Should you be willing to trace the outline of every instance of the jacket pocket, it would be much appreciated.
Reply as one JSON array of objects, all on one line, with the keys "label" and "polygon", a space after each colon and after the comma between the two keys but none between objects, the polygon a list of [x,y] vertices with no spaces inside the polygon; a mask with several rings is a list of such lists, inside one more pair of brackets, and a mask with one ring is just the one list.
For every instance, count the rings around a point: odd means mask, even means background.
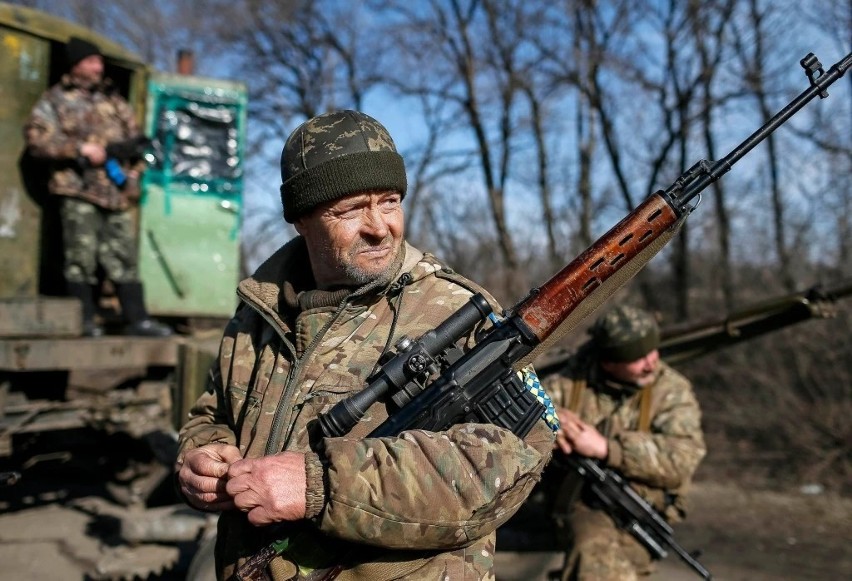
[{"label": "jacket pocket", "polygon": [[[363,384],[341,384],[316,386],[295,406],[294,431],[296,446],[310,446],[308,442],[309,427],[315,439],[320,435],[316,420],[319,415],[328,413],[335,405],[362,389]],[[386,417],[384,405],[372,405],[364,415],[347,433],[357,437],[364,437]]]},{"label": "jacket pocket", "polygon": [[334,405],[358,391],[358,388],[354,386],[334,385],[332,386],[324,385],[315,388],[305,396],[300,406],[300,412],[314,417],[320,414],[329,411]]}]

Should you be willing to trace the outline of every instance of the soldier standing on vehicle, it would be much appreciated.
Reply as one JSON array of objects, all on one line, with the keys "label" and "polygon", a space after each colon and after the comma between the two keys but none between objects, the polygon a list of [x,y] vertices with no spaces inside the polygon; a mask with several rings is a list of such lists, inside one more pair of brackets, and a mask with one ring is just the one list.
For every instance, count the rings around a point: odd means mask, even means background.
[{"label": "soldier standing on vehicle", "polygon": [[[695,470],[706,452],[700,421],[700,409],[689,381],[659,359],[658,349],[660,334],[658,324],[650,313],[628,306],[619,306],[599,318],[589,331],[593,338],[581,347],[561,371],[542,382],[553,399],[561,425],[556,445],[559,450],[600,460],[602,465],[618,472],[671,523],[685,517],[685,492]],[[647,550],[625,530],[621,530],[583,487],[583,480],[576,473],[565,477],[555,501],[555,510],[560,536],[569,547],[561,579],[626,581],[649,575],[653,569],[651,557]]]},{"label": "soldier standing on vehicle", "polygon": [[[377,402],[346,437],[318,438],[316,416],[363,387],[380,359],[402,336],[417,337],[434,328],[483,289],[404,241],[402,200],[407,188],[404,163],[386,129],[374,119],[357,111],[338,111],[312,118],[293,131],[281,156],[283,217],[299,232],[237,288],[241,303],[225,332],[208,392],[198,400],[180,434],[178,483],[190,506],[220,512],[216,550],[217,574],[227,579],[251,556],[280,540],[268,569],[273,579],[302,579],[312,571],[338,568],[342,580],[482,578],[492,575],[495,529],[512,515],[527,496],[552,452],[553,432],[541,419],[523,440],[494,425],[462,424],[440,433],[412,429],[399,437],[371,438],[365,437],[388,417],[388,401]],[[472,337],[466,337],[464,348],[472,346]]]},{"label": "soldier standing on vehicle", "polygon": [[66,45],[67,72],[56,85],[47,90],[34,107],[24,131],[29,154],[50,163],[49,191],[60,197],[60,214],[63,233],[64,275],[68,293],[82,302],[84,336],[102,336],[104,331],[96,322],[95,286],[99,283],[96,272],[99,264],[113,283],[126,321],[125,334],[146,336],[167,336],[173,334],[170,328],[150,318],[144,305],[143,290],[137,271],[137,250],[132,213],[128,210],[139,198],[139,173],[144,162],[133,163],[107,157],[107,145],[125,142],[140,136],[131,108],[108,79],[104,79],[104,59],[98,47],[84,39],[72,37]]}]

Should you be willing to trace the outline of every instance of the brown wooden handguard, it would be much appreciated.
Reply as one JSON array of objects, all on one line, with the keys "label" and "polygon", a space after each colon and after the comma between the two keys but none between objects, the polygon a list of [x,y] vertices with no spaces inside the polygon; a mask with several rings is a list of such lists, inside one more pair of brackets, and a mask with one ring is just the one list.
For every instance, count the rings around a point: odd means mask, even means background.
[{"label": "brown wooden handguard", "polygon": [[678,216],[660,194],[653,194],[604,235],[523,301],[516,309],[516,313],[540,341],[544,341],[577,306],[593,291],[612,275],[623,267],[664,232],[676,223]]}]

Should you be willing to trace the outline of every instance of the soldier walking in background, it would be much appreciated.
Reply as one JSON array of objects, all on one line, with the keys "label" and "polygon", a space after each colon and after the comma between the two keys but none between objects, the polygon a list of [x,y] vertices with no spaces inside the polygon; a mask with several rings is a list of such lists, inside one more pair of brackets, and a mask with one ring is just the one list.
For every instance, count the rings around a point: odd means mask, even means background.
[{"label": "soldier walking in background", "polygon": [[66,45],[68,72],[40,98],[34,107],[24,131],[29,154],[50,163],[49,191],[61,197],[60,213],[63,232],[64,276],[68,293],[82,302],[84,336],[102,336],[105,331],[95,322],[97,270],[99,264],[114,285],[126,321],[125,334],[146,336],[167,336],[173,334],[170,328],[150,318],[144,304],[143,289],[137,273],[137,246],[132,214],[128,210],[139,198],[139,173],[144,162],[134,163],[108,158],[106,145],[125,142],[140,136],[131,108],[127,102],[104,76],[104,59],[97,45],[73,36]]},{"label": "soldier walking in background", "polygon": [[[600,460],[602,465],[618,472],[671,523],[685,517],[685,491],[706,450],[700,423],[700,409],[689,380],[661,361],[657,350],[660,339],[659,327],[651,314],[629,306],[619,306],[598,319],[589,331],[593,338],[581,347],[562,370],[542,381],[556,406],[561,425],[556,445],[560,451]],[[561,541],[570,546],[562,574],[562,580],[624,581],[649,575],[653,570],[652,559],[647,550],[626,531],[621,530],[584,488],[580,475],[570,474],[564,480],[555,500],[555,510]]]}]

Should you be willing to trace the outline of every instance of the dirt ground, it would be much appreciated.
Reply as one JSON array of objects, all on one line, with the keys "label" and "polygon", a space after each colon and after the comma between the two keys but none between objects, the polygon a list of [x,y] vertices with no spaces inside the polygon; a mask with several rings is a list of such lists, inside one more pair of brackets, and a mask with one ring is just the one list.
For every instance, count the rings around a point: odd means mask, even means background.
[{"label": "dirt ground", "polygon": [[[852,536],[852,499],[792,492],[746,491],[731,485],[697,481],[691,495],[692,507],[688,520],[676,526],[676,537],[689,550],[701,548],[701,561],[719,580],[744,581],[817,580],[852,579],[852,552],[848,549]],[[174,547],[151,545],[133,548],[116,545],[115,533],[104,526],[105,511],[101,501],[90,498],[45,498],[30,505],[4,503],[4,491],[0,491],[0,580],[44,579],[71,580],[111,578],[110,571],[132,569],[138,560],[140,573],[151,560],[162,559],[180,570],[181,557]],[[559,555],[499,553],[498,572],[502,581],[546,579],[542,572],[559,566]],[[654,581],[685,581],[698,578],[674,556],[660,562]],[[182,575],[173,571],[162,574],[159,579],[180,579]]]},{"label": "dirt ground", "polygon": [[[696,482],[690,494],[690,514],[686,521],[674,526],[677,540],[689,551],[700,549],[699,561],[720,581],[787,581],[852,579],[852,552],[848,549],[852,536],[852,499],[821,494],[807,495],[799,491],[781,492],[742,489],[734,485],[710,482]],[[498,575],[501,581],[546,580],[541,571],[558,569],[561,563],[560,555],[542,554],[535,558],[517,553],[498,553]],[[687,581],[699,578],[674,555],[659,563],[652,581]]]}]

